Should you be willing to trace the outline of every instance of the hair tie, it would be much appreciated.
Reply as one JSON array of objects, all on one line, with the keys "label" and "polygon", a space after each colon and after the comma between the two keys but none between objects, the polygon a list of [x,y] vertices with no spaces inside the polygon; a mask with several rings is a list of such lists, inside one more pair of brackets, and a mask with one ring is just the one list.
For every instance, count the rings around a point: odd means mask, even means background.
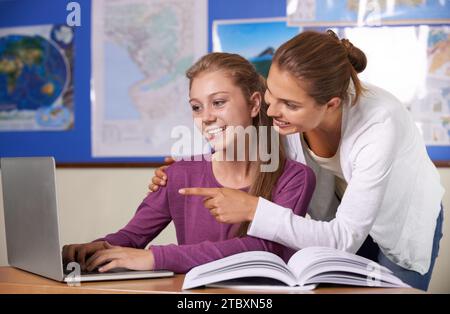
[{"label": "hair tie", "polygon": [[339,38],[335,32],[330,29],[329,28],[326,32],[327,34],[341,44],[345,49],[348,55],[352,51],[354,46],[353,45],[348,39],[339,39]]},{"label": "hair tie", "polygon": [[342,38],[341,43],[344,47],[349,55],[351,51],[352,51],[354,47],[352,43],[347,39],[343,39]]},{"label": "hair tie", "polygon": [[330,29],[329,28],[326,32],[328,35],[337,41],[339,41],[339,38],[335,32]]}]

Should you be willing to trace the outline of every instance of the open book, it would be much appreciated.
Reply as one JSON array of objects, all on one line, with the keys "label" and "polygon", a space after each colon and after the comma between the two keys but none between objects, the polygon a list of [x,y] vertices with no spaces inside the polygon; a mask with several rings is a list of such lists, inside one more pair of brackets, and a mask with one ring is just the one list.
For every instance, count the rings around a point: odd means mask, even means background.
[{"label": "open book", "polygon": [[322,247],[310,247],[298,251],[290,258],[287,265],[282,259],[273,253],[262,251],[250,251],[229,256],[191,269],[186,275],[182,289],[189,289],[204,286],[224,287],[241,289],[302,290],[314,289],[319,283],[327,283],[348,285],[382,287],[410,287],[399,279],[388,269],[366,258],[332,248]]}]

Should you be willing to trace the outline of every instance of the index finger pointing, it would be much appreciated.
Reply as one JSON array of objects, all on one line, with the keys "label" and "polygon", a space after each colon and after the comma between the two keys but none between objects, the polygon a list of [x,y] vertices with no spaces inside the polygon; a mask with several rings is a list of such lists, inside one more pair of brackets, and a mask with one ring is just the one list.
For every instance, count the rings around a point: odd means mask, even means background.
[{"label": "index finger pointing", "polygon": [[179,190],[179,193],[185,195],[204,196],[209,197],[215,197],[219,189],[217,188],[184,188]]}]

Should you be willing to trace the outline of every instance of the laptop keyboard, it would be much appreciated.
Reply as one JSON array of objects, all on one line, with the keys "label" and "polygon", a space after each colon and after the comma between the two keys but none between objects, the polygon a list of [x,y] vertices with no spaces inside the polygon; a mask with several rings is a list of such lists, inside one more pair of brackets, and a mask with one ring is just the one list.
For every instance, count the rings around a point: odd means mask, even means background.
[{"label": "laptop keyboard", "polygon": [[[91,271],[84,270],[81,271],[80,275],[86,275],[99,274],[116,273],[131,272],[133,271],[125,268],[114,268],[116,269],[112,269],[104,273],[100,273],[97,268]],[[72,270],[67,270],[65,265],[63,269],[65,275],[71,274],[73,272],[73,268]]]},{"label": "laptop keyboard", "polygon": [[[99,274],[98,270],[96,269],[92,271],[86,271],[88,270],[82,271],[81,272],[80,274],[83,275],[95,274]],[[64,266],[64,274],[66,275],[70,274],[75,270],[71,269],[73,270],[67,270]]]}]

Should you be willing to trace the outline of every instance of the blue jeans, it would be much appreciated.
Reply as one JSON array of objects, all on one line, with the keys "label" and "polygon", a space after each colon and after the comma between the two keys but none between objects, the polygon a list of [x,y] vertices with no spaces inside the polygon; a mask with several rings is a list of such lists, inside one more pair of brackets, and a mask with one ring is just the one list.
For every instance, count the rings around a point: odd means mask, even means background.
[{"label": "blue jeans", "polygon": [[434,266],[439,250],[439,243],[442,237],[443,209],[441,205],[441,210],[437,220],[432,249],[430,267],[428,272],[423,275],[415,271],[406,269],[394,263],[385,256],[370,236],[368,236],[364,243],[356,254],[370,259],[388,268],[399,278],[404,282],[413,287],[419,289],[427,291]]}]

